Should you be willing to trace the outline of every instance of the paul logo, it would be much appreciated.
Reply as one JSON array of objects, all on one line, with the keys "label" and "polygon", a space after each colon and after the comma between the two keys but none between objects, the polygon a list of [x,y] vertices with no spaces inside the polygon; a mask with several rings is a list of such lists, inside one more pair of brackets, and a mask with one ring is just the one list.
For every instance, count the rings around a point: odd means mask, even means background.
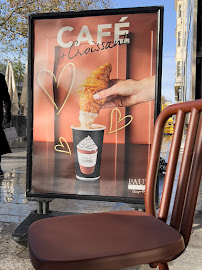
[{"label": "paul logo", "polygon": [[138,178],[129,178],[128,181],[128,188],[130,191],[131,189],[133,193],[145,193],[145,185],[146,179]]}]

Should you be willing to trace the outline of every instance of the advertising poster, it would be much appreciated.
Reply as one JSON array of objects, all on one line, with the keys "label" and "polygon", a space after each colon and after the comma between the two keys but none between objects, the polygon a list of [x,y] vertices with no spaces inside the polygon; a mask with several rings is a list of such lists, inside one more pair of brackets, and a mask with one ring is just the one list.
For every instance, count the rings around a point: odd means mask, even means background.
[{"label": "advertising poster", "polygon": [[158,101],[160,97],[161,40],[162,7],[97,11],[77,13],[67,13],[31,15],[30,20],[29,85],[29,113],[28,132],[29,136],[28,155],[28,171],[27,196],[32,196],[78,198],[131,201],[144,199],[146,172],[152,138],[155,116],[158,110]]}]

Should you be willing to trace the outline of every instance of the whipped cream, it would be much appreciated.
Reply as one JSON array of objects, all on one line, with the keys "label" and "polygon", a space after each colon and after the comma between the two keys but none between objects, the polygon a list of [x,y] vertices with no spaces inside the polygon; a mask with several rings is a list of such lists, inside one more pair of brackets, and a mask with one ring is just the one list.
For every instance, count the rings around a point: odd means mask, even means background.
[{"label": "whipped cream", "polygon": [[95,119],[98,115],[98,114],[90,112],[80,111],[79,114],[79,120],[81,124],[81,127],[84,128],[90,128],[92,125]]},{"label": "whipped cream", "polygon": [[77,146],[77,148],[81,148],[79,149],[90,151],[98,149],[97,145],[96,145],[90,136],[89,135],[81,141],[79,143]]}]

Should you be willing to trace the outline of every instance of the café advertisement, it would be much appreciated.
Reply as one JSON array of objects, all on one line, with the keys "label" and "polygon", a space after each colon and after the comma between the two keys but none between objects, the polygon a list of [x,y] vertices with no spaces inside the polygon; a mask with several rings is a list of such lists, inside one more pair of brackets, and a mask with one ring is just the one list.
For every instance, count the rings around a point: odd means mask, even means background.
[{"label": "caf\u00e9 advertisement", "polygon": [[139,198],[144,198],[147,165],[152,139],[156,108],[159,97],[159,71],[161,47],[159,40],[159,8],[140,8],[132,9],[86,12],[78,13],[40,14],[30,16],[30,43],[29,82],[30,102],[28,131],[31,135],[29,141],[27,195],[36,197],[38,193],[44,196],[82,198],[123,200]]}]

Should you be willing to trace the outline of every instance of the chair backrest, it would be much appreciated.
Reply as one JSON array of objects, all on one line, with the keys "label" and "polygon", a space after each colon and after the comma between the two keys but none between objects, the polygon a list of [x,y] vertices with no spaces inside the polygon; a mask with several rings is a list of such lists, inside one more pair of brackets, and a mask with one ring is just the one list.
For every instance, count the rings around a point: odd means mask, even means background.
[{"label": "chair backrest", "polygon": [[145,203],[146,212],[152,215],[156,216],[155,203],[155,198],[156,182],[158,170],[161,146],[164,130],[164,126],[169,117],[176,115],[175,127],[170,150],[162,194],[159,209],[158,218],[166,222],[167,220],[171,199],[173,187],[181,144],[186,116],[190,112],[189,122],[186,136],[184,149],[181,161],[176,192],[171,216],[170,225],[180,232],[184,238],[185,244],[186,246],[188,244],[192,227],[195,210],[199,189],[202,172],[202,100],[195,100],[197,101],[192,101],[168,106],[158,117],[155,124],[154,135],[147,172],[146,184]]}]

